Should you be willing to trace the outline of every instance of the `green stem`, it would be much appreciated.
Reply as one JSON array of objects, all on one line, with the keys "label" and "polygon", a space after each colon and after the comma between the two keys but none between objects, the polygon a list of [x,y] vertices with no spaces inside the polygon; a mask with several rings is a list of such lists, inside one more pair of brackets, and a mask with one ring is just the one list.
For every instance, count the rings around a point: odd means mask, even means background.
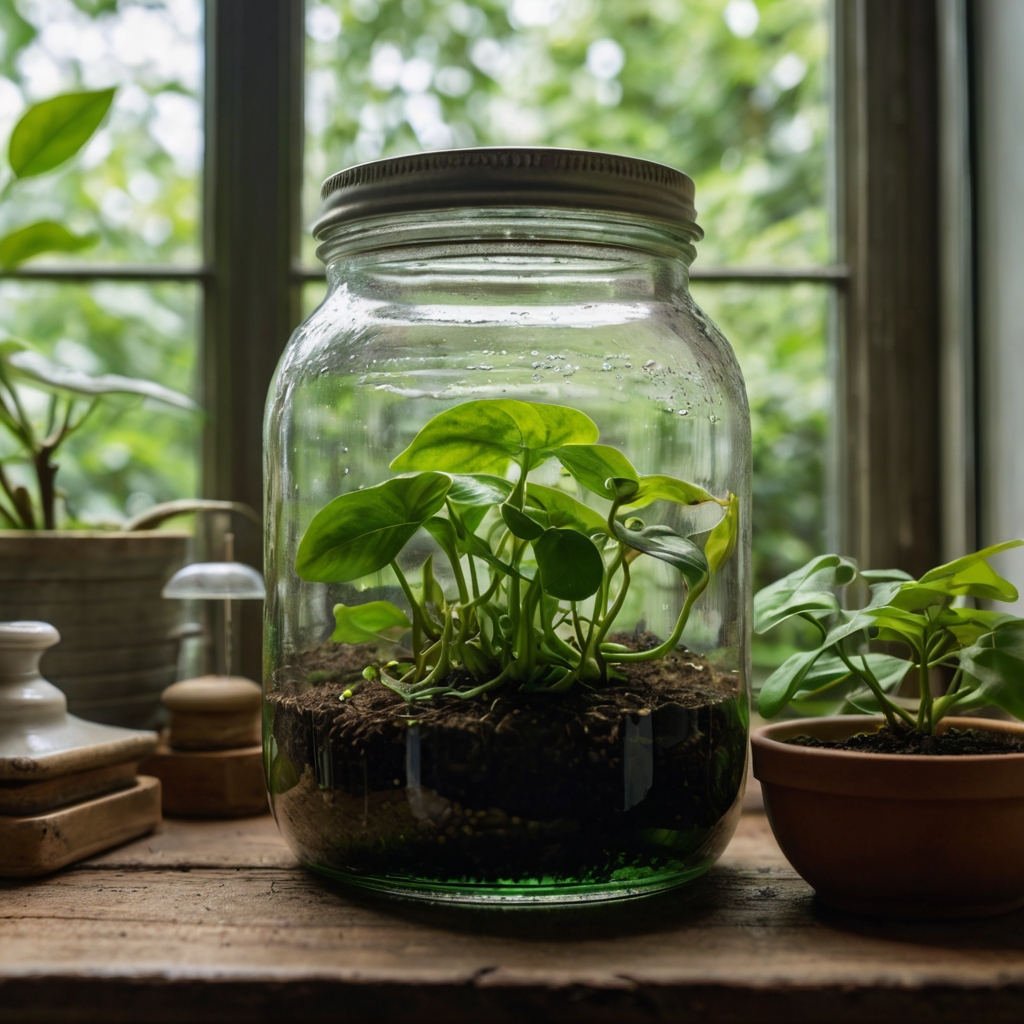
[{"label": "green stem", "polygon": [[450,652],[454,615],[454,611],[450,608],[446,610],[445,622],[440,641],[440,649],[438,661],[429,674],[413,688],[413,692],[418,694],[424,689],[433,685],[446,676],[450,667]]},{"label": "green stem", "polygon": [[390,565],[396,576],[410,606],[412,613],[412,641],[414,660],[416,660],[422,646],[422,635],[425,629],[424,616],[422,611],[404,574],[400,568],[396,560],[392,560]]},{"label": "green stem", "polygon": [[[882,712],[889,726],[894,732],[898,730],[898,724],[894,713],[898,712],[902,717],[908,717],[903,710],[896,707],[889,701],[873,676],[867,676],[853,664],[842,648],[842,641],[838,641],[833,648],[852,673],[862,680],[875,696],[879,703]],[[911,719],[910,724],[914,726]]]},{"label": "green stem", "polygon": [[687,624],[690,612],[694,603],[707,586],[710,578],[708,574],[704,574],[698,584],[689,590],[672,634],[660,645],[650,650],[624,653],[614,653],[610,660],[616,663],[629,663],[656,660],[664,657],[675,650]]},{"label": "green stem", "polygon": [[[604,617],[596,639],[598,646],[602,642],[620,612],[630,585],[630,573],[628,563],[622,557],[621,564],[623,575],[623,581],[621,587],[611,608]],[[620,558],[625,546],[620,543]]]}]

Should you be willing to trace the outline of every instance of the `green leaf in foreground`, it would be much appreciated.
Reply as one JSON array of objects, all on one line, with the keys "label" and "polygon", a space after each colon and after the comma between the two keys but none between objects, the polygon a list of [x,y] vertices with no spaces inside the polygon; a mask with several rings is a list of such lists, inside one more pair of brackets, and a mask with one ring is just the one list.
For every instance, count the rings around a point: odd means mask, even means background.
[{"label": "green leaf in foreground", "polygon": [[572,528],[589,535],[600,533],[607,534],[608,530],[606,519],[593,509],[563,491],[542,485],[531,483],[527,485],[526,503],[543,511],[547,514],[551,526],[559,528]]},{"label": "green leaf in foreground", "polygon": [[691,589],[709,574],[709,566],[704,554],[694,543],[664,525],[643,526],[634,530],[619,521],[614,521],[614,535],[623,543],[643,553],[669,563],[680,571]]},{"label": "green leaf in foreground", "polygon": [[421,429],[412,442],[389,466],[393,471],[438,470],[459,474],[503,474],[513,462],[521,465],[528,461],[527,470],[535,468],[566,444],[591,442],[597,439],[598,429],[589,417],[569,407],[507,399],[484,399],[465,402],[434,417]]},{"label": "green leaf in foreground", "polygon": [[41,174],[58,166],[76,154],[92,136],[109,110],[115,92],[112,88],[98,91],[66,93],[38,103],[28,109],[16,125],[10,138],[8,153],[9,164],[16,177],[24,178]]},{"label": "green leaf in foreground", "polygon": [[599,551],[590,539],[574,530],[552,528],[544,532],[533,544],[543,589],[549,596],[570,601],[579,601],[591,596],[600,588],[604,570],[604,563]]},{"label": "green leaf in foreground", "polygon": [[75,252],[94,244],[98,236],[94,234],[84,235],[75,235],[62,225],[53,221],[40,221],[15,230],[0,238],[0,267],[10,269],[37,255],[49,252]]},{"label": "green leaf in foreground", "polygon": [[831,588],[850,582],[856,574],[856,567],[854,563],[837,555],[822,555],[812,560],[804,566],[758,592],[754,599],[754,628],[757,633],[764,633],[792,616],[806,613],[839,611],[839,604]]},{"label": "green leaf in foreground", "polygon": [[338,496],[314,516],[299,545],[296,561],[296,571],[301,578],[313,582],[350,582],[386,566],[394,559],[423,523],[441,508],[451,484],[451,478],[447,474],[427,472],[411,477],[394,478],[378,485]]},{"label": "green leaf in foreground", "polygon": [[333,641],[355,644],[380,640],[385,632],[399,628],[409,628],[411,624],[405,612],[390,602],[381,600],[350,607],[340,603],[334,606],[336,627],[331,637]]},{"label": "green leaf in foreground", "polygon": [[609,485],[612,480],[629,481],[639,486],[639,475],[627,458],[617,449],[607,445],[597,444],[568,444],[558,450],[556,456],[563,466],[585,489],[613,501],[618,495],[617,490]]}]

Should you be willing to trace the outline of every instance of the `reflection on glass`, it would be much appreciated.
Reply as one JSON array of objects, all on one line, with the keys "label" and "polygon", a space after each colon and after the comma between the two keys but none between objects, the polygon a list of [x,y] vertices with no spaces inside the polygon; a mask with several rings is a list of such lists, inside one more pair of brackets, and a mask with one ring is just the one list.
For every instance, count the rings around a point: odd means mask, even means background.
[{"label": "reflection on glass", "polygon": [[78,158],[60,171],[19,187],[19,203],[2,211],[4,232],[30,220],[53,219],[81,232],[98,232],[98,243],[78,253],[60,255],[59,261],[195,263],[199,258],[200,177],[202,158],[202,0],[122,0],[118,3],[73,3],[69,0],[24,0],[0,3],[0,139],[6,139],[26,106],[65,91],[118,87],[107,121]]}]

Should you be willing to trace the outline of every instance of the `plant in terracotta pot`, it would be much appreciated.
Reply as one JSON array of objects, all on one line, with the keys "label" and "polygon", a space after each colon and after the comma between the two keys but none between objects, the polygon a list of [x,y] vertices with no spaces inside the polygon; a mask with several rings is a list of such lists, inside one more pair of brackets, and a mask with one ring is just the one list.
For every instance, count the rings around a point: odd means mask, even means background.
[{"label": "plant in terracotta pot", "polygon": [[[1024,542],[1017,540],[996,545],[933,569],[917,580],[898,570],[860,570],[851,559],[825,554],[755,595],[755,631],[764,632],[795,616],[810,624],[818,638],[812,649],[795,653],[766,680],[760,692],[759,711],[769,719],[791,704],[797,708],[832,700],[836,708],[867,713],[790,720],[760,728],[752,736],[754,773],[762,785],[766,811],[782,850],[825,904],[851,911],[884,916],[954,917],[1000,913],[1024,905],[1024,724],[961,716],[992,705],[1024,719],[1024,618],[966,605],[969,600],[1013,602],[1019,593],[988,564],[990,557]],[[836,593],[867,597],[860,607],[843,608]],[[909,681],[914,685],[912,699],[896,695]]]},{"label": "plant in terracotta pot", "polygon": [[[53,362],[27,342],[5,336],[0,339],[0,620],[24,619],[48,621],[59,629],[63,642],[44,656],[43,671],[66,692],[72,713],[114,724],[148,726],[159,712],[159,694],[175,677],[181,612],[174,603],[161,600],[160,588],[185,559],[188,534],[153,531],[123,532],[56,528],[78,524],[61,521],[61,496],[57,483],[57,453],[72,435],[85,432],[98,405],[119,395],[141,396],[175,408],[196,409],[191,399],[158,384],[115,375],[92,376]],[[104,120],[115,91],[65,93],[30,107],[15,126],[8,147],[9,172],[0,194],[4,214],[12,212],[20,182],[57,169],[77,154]],[[0,265],[7,269],[42,253],[78,251],[93,243],[95,235],[73,233],[58,222],[43,220],[17,226],[0,238]]]}]

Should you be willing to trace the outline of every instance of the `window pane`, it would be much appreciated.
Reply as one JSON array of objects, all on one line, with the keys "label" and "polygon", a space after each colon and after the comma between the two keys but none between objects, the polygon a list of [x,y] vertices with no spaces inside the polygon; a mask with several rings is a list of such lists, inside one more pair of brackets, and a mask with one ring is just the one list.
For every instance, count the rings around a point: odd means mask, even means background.
[{"label": "window pane", "polygon": [[[506,0],[471,4],[456,0],[311,0],[307,8],[306,168],[305,212],[312,221],[322,179],[349,164],[420,149],[499,144],[539,144],[604,150],[655,159],[685,170],[696,180],[698,211],[707,236],[699,248],[701,263],[825,262],[829,256],[825,206],[826,140],[828,128],[826,0]],[[307,238],[306,258],[313,259],[313,243]]]},{"label": "window pane", "polygon": [[[194,396],[198,288],[190,284],[141,285],[105,282],[87,286],[9,281],[0,283],[0,321],[12,335],[28,339],[55,362],[89,373],[113,373],[148,379]],[[156,502],[195,495],[197,486],[198,446],[203,416],[134,397],[116,396],[103,400],[86,423],[63,444],[56,460],[60,466],[56,483],[67,499],[58,503],[58,525],[117,524]],[[7,460],[16,452],[11,436],[0,427],[0,458],[9,477],[35,494],[35,482],[26,465]],[[47,394],[23,384],[18,386],[25,406],[40,431],[45,430],[48,413]],[[84,400],[77,407],[76,416],[88,406]]]},{"label": "window pane", "polygon": [[[759,286],[695,282],[692,287],[693,296],[733,344],[744,375],[750,405],[753,439],[754,498],[752,575],[755,591],[797,568],[825,548],[826,538],[826,470],[832,394],[828,379],[827,312],[830,289],[819,285]],[[753,653],[756,668],[774,667],[788,656],[795,633],[781,628],[771,632],[767,643],[754,636]]]},{"label": "window pane", "polygon": [[122,0],[118,3],[59,0],[0,0],[0,139],[6,139],[27,106],[66,91],[117,87],[113,105],[103,126],[78,156],[56,171],[15,183],[7,202],[0,204],[0,228],[5,232],[34,220],[53,219],[82,234],[96,232],[96,244],[59,260],[196,263],[200,258],[200,178],[202,158],[202,0]]}]

